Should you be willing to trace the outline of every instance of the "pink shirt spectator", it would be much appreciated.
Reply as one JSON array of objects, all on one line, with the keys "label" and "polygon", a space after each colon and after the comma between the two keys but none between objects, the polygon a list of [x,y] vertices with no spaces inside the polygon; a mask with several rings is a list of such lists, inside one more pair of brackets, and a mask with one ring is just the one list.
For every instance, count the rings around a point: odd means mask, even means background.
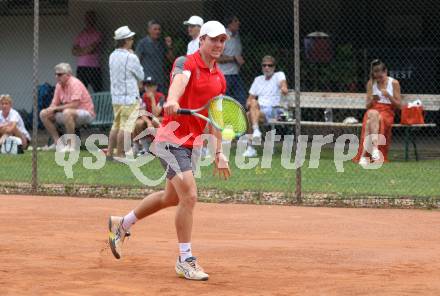
[{"label": "pink shirt spectator", "polygon": [[[98,31],[94,29],[90,29],[86,31],[84,30],[74,39],[74,45],[78,46],[82,48],[90,45],[94,43],[100,43],[102,38],[102,34]],[[91,54],[79,56],[77,58],[77,67],[91,67],[98,68],[100,67],[99,58],[99,50],[95,50],[95,52]]]},{"label": "pink shirt spectator", "polygon": [[73,76],[71,76],[67,81],[65,86],[63,88],[60,83],[57,83],[55,90],[54,95],[51,106],[58,106],[62,104],[66,104],[79,99],[80,103],[78,109],[86,110],[95,118],[94,106],[90,95],[88,91],[84,85],[80,80]]}]

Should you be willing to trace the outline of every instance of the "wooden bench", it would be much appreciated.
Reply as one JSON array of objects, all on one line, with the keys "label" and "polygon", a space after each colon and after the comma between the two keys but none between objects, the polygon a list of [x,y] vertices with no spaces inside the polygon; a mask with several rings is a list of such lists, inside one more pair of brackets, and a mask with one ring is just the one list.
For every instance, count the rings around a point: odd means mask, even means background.
[{"label": "wooden bench", "polygon": [[[365,93],[335,93],[313,92],[301,92],[300,101],[301,108],[320,109],[338,109],[365,110]],[[418,156],[415,135],[415,131],[424,128],[431,128],[436,127],[436,123],[426,123],[424,124],[412,125],[392,124],[396,128],[404,128],[405,154],[405,160],[409,160],[409,143],[413,144],[416,160],[418,160]],[[425,111],[440,111],[440,95],[416,94],[402,94],[402,101],[405,103],[418,99],[422,101]],[[357,128],[362,128],[361,117],[359,123],[351,124],[339,122],[305,121],[301,121],[301,126],[329,127],[330,128],[346,128],[350,127]],[[295,109],[295,93],[291,90],[288,95],[282,98],[280,108],[287,108],[291,111]],[[279,121],[275,120],[268,123],[272,130],[277,126],[292,126],[296,124],[295,120],[291,121]]]}]

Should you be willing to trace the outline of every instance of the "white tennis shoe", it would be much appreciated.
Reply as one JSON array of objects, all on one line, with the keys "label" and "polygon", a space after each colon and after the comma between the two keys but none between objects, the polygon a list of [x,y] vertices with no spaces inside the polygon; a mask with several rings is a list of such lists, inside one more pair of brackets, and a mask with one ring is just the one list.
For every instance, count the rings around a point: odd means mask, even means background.
[{"label": "white tennis shoe", "polygon": [[109,219],[109,239],[108,237],[110,247],[112,252],[115,257],[115,258],[120,259],[122,256],[122,248],[125,238],[126,237],[130,236],[130,233],[122,228],[123,217],[111,216]]},{"label": "white tennis shoe", "polygon": [[208,280],[209,276],[208,274],[204,272],[202,268],[197,262],[197,261],[196,257],[190,257],[185,260],[182,263],[179,256],[176,263],[175,270],[176,272],[179,277],[184,278],[190,280],[204,281]]}]

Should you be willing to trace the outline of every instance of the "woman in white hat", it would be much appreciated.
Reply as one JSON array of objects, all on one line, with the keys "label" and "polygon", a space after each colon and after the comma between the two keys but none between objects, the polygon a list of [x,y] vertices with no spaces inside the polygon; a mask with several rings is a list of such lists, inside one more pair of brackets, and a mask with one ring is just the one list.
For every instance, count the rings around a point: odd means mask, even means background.
[{"label": "woman in white hat", "polygon": [[[194,207],[197,201],[197,189],[196,182],[193,172],[200,148],[204,142],[200,139],[207,122],[194,116],[177,115],[177,109],[182,108],[197,108],[203,106],[212,98],[224,93],[226,89],[226,82],[223,74],[217,66],[217,60],[223,52],[228,36],[223,25],[216,21],[210,21],[201,26],[200,37],[200,49],[193,54],[178,58],[175,62],[171,74],[172,78],[167,101],[164,106],[165,115],[162,123],[162,127],[158,129],[155,139],[156,153],[166,171],[166,182],[164,190],[150,194],[132,211],[123,217],[110,216],[110,233],[109,240],[112,251],[116,258],[120,258],[124,239],[130,228],[135,222],[167,207],[177,206],[175,224],[179,245],[179,256],[175,266],[175,270],[179,277],[194,280],[207,280],[209,276],[200,266],[192,253],[191,239]],[[215,158],[215,173],[226,179],[230,177],[230,172],[227,159],[223,153],[221,133],[210,127],[210,132],[215,138],[216,147]]]}]

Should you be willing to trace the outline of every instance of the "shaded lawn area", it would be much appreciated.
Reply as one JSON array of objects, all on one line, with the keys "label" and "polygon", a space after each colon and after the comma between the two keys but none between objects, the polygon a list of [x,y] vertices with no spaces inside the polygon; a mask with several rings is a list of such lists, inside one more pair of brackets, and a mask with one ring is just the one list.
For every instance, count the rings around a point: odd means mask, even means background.
[{"label": "shaded lawn area", "polygon": [[[333,159],[333,150],[328,149],[321,152],[321,157],[318,168],[309,168],[309,159],[308,155],[302,169],[302,192],[311,192],[336,193],[346,196],[366,195],[399,196],[418,196],[423,197],[440,196],[440,160],[405,161],[394,161],[385,164],[378,170],[366,170],[350,161],[343,162],[344,172],[337,172]],[[249,169],[239,169],[234,158],[235,148],[232,148],[230,162],[232,169],[232,178],[227,181],[221,180],[212,175],[212,166],[202,167],[202,177],[197,181],[199,188],[211,188],[230,191],[263,191],[294,192],[296,175],[295,170],[284,168],[281,164],[281,150],[277,148],[272,160],[271,168],[262,168],[260,158],[257,166]],[[115,162],[106,162],[103,168],[96,170],[86,169],[83,165],[83,157],[92,157],[93,161],[97,160],[88,151],[81,151],[78,162],[73,166],[73,179],[67,178],[64,172],[64,168],[58,165],[55,160],[54,152],[38,152],[38,177],[40,183],[63,184],[79,184],[145,187],[135,176],[126,164]],[[23,155],[0,155],[0,181],[31,182],[31,168],[32,154],[29,150]],[[158,160],[156,159],[142,167],[142,173],[149,178],[156,180],[160,178],[164,172]],[[162,181],[159,187],[164,186]]]}]

